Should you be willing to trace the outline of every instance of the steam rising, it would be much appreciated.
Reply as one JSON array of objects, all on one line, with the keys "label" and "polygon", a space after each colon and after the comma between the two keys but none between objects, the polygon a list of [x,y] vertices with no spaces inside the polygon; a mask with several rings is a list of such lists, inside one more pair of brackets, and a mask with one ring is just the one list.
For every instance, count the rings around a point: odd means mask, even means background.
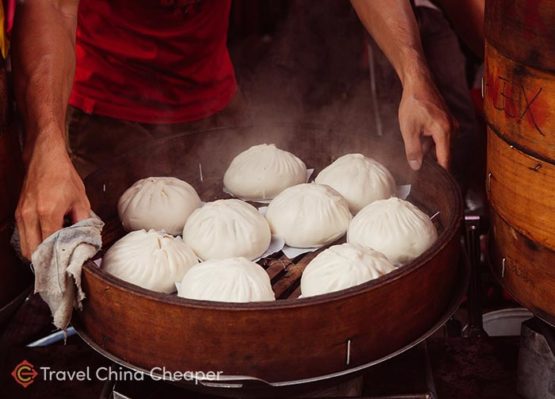
[{"label": "steam rising", "polygon": [[[233,157],[250,146],[263,143],[272,143],[299,156],[311,168],[316,168],[316,173],[343,154],[356,152],[371,156],[386,165],[397,178],[399,174],[409,177],[398,180],[400,184],[411,183],[397,124],[397,109],[401,89],[392,69],[381,53],[373,51],[378,104],[373,103],[372,86],[369,74],[366,36],[363,28],[349,3],[342,1],[293,1],[287,16],[281,23],[272,37],[243,39],[234,42],[230,47],[241,93],[226,109],[211,118],[182,126],[160,125],[128,124],[126,134],[156,139],[155,143],[139,144],[136,149],[119,154],[112,161],[119,173],[113,175],[104,199],[108,196],[117,200],[123,189],[141,178],[152,176],[175,176],[192,184],[205,202],[222,197],[222,176]],[[380,115],[383,137],[378,135],[376,109]]]},{"label": "steam rising", "polygon": [[[302,151],[314,152],[317,146],[327,145],[328,159],[321,159],[327,163],[347,152],[363,152],[374,155],[376,145],[383,145],[387,141],[394,142],[402,156],[403,152],[397,125],[397,108],[400,96],[400,87],[391,67],[376,47],[372,45],[379,93],[377,98],[378,106],[373,101],[371,80],[369,74],[365,36],[363,28],[348,2],[317,2],[301,1],[294,4],[274,36],[266,39],[262,50],[254,45],[255,51],[266,52],[253,68],[252,60],[256,55],[241,47],[241,43],[231,49],[242,93],[248,105],[248,111],[243,120],[244,124],[258,127],[255,135],[233,152],[238,153],[249,145],[270,142],[303,156]],[[328,144],[318,141],[318,137],[308,138],[301,131],[292,135],[291,126],[315,126],[322,131],[322,141],[332,139]],[[378,130],[384,131],[384,137],[378,137]],[[328,146],[332,146],[336,149],[331,153]],[[376,110],[380,117],[378,121]]]}]

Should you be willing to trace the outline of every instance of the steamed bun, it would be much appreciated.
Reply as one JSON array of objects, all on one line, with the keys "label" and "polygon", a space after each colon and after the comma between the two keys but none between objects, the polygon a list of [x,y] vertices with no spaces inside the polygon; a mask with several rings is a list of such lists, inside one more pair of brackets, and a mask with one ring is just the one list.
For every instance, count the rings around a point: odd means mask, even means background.
[{"label": "steamed bun", "polygon": [[391,174],[383,165],[376,161],[361,154],[347,154],[337,159],[333,163],[322,170],[315,179],[316,183],[329,185],[342,195],[348,201],[351,212],[355,214],[365,206],[377,200],[389,198],[395,194],[396,186],[394,178]]},{"label": "steamed bun", "polygon": [[184,277],[178,289],[178,296],[191,299],[227,302],[239,302],[274,301],[275,297],[271,285],[269,276],[261,266],[244,258],[231,258],[226,259],[207,261],[192,268]]},{"label": "steamed bun", "polygon": [[307,172],[305,163],[291,153],[278,149],[275,145],[262,144],[251,147],[234,158],[224,175],[224,186],[226,190],[235,196],[247,200],[256,201],[272,199],[286,188],[306,181]]},{"label": "steamed bun", "polygon": [[102,269],[118,278],[147,289],[163,293],[171,293],[175,291],[175,282],[181,281],[186,272],[194,265],[198,263],[198,259],[190,248],[184,243],[180,237],[176,237],[153,230],[148,231],[138,230],[129,233],[115,243],[106,253],[102,261]]},{"label": "steamed bun", "polygon": [[252,260],[258,258],[268,249],[271,239],[271,234],[269,226],[265,218],[252,205],[237,199],[227,199],[207,203],[202,207],[193,212],[187,221],[183,231],[183,239],[202,260],[219,259],[234,257],[244,257]]},{"label": "steamed bun", "polygon": [[395,266],[382,254],[370,248],[366,248],[353,244],[345,244],[332,246],[321,253],[317,256],[308,264],[303,273],[301,279],[301,294],[305,297],[323,294],[340,290],[355,286],[377,278],[394,270]]},{"label": "steamed bun", "polygon": [[149,177],[136,182],[123,193],[118,202],[118,213],[124,227],[128,231],[147,229],[163,230],[169,234],[176,235],[181,233],[187,219],[192,212],[201,205],[201,200],[193,187],[188,183],[173,177]]},{"label": "steamed bun", "polygon": [[292,247],[305,248],[321,247],[331,243],[345,234],[352,216],[349,210],[346,200],[338,193],[329,186],[311,183],[309,184],[302,184],[288,188],[278,195],[270,204],[266,213],[266,217],[270,225],[273,234],[284,239],[286,244]]},{"label": "steamed bun", "polygon": [[347,238],[347,242],[371,248],[383,253],[393,264],[400,264],[408,262],[419,256],[433,244],[437,238],[437,231],[432,221],[425,213],[409,202],[396,198],[392,198],[384,200],[378,200],[363,208],[353,219],[349,227]]}]

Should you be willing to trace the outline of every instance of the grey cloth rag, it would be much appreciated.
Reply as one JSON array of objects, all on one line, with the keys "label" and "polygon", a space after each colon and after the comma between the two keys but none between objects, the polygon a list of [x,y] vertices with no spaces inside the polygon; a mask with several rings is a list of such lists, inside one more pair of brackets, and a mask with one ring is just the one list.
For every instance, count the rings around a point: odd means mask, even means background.
[{"label": "grey cloth rag", "polygon": [[82,300],[86,297],[81,287],[81,272],[83,264],[94,256],[102,247],[101,233],[104,224],[96,215],[92,214],[91,218],[83,220],[71,226],[64,228],[53,234],[40,244],[32,255],[32,262],[35,273],[35,293],[39,293],[43,300],[48,304],[53,316],[53,322],[56,327],[65,330],[71,319],[73,308],[82,310]]}]

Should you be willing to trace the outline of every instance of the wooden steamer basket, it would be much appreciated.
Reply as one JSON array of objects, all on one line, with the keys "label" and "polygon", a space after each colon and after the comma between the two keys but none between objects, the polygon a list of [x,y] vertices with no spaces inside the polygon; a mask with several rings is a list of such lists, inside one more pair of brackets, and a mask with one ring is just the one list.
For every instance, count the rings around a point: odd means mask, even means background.
[{"label": "wooden steamer basket", "polygon": [[[422,340],[442,325],[456,309],[464,293],[468,271],[460,261],[459,230],[462,218],[462,202],[456,184],[447,172],[434,163],[426,161],[421,172],[415,173],[408,169],[401,146],[393,150],[373,141],[368,134],[351,136],[309,126],[290,127],[219,129],[164,139],[151,148],[124,155],[86,179],[86,187],[94,209],[107,223],[104,236],[107,247],[123,234],[116,210],[117,200],[126,188],[139,178],[160,175],[176,176],[191,183],[205,202],[226,196],[222,193],[222,176],[233,156],[254,144],[271,142],[298,155],[310,167],[316,168],[315,174],[337,157],[349,152],[362,152],[383,162],[400,181],[412,183],[410,199],[431,215],[438,211],[439,238],[432,248],[414,261],[382,278],[347,290],[306,299],[297,299],[299,278],[303,269],[315,253],[292,262],[283,256],[262,263],[270,275],[278,301],[272,302],[237,304],[190,300],[148,291],[122,281],[105,273],[90,262],[83,269],[83,287],[87,296],[83,311],[74,314],[74,324],[86,342],[106,356],[124,365],[141,371],[163,366],[168,370],[223,371],[223,376],[215,386],[235,387],[243,390],[303,384],[346,375],[399,353]],[[277,131],[281,132],[280,139],[268,138]]]},{"label": "wooden steamer basket", "polygon": [[486,4],[486,64],[484,80],[484,104],[488,125],[488,164],[487,189],[492,209],[491,260],[493,271],[504,286],[516,299],[545,321],[555,325],[555,137],[555,20],[555,3],[551,1],[489,0]]}]

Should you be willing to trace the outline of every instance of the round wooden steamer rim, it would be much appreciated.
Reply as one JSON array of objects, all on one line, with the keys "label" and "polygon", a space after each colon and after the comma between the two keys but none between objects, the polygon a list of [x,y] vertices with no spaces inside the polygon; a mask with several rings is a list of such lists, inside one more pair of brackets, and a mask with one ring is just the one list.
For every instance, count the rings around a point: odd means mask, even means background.
[{"label": "round wooden steamer rim", "polygon": [[[105,282],[119,287],[134,294],[159,301],[159,302],[176,305],[186,305],[190,307],[216,309],[239,310],[250,310],[279,309],[311,306],[332,301],[339,298],[347,298],[358,294],[372,288],[383,286],[416,270],[434,258],[437,253],[444,249],[459,232],[459,227],[462,220],[463,208],[462,200],[458,186],[453,177],[437,165],[432,165],[438,168],[443,176],[455,190],[451,198],[453,202],[452,206],[453,210],[451,217],[448,221],[434,244],[416,259],[382,277],[367,282],[347,289],[318,296],[296,299],[289,298],[273,301],[242,303],[234,303],[211,301],[205,301],[182,298],[175,295],[158,293],[135,285],[122,280],[103,271],[90,260],[84,266],[84,271],[92,274]],[[428,160],[424,161],[428,164],[432,162]]]}]

